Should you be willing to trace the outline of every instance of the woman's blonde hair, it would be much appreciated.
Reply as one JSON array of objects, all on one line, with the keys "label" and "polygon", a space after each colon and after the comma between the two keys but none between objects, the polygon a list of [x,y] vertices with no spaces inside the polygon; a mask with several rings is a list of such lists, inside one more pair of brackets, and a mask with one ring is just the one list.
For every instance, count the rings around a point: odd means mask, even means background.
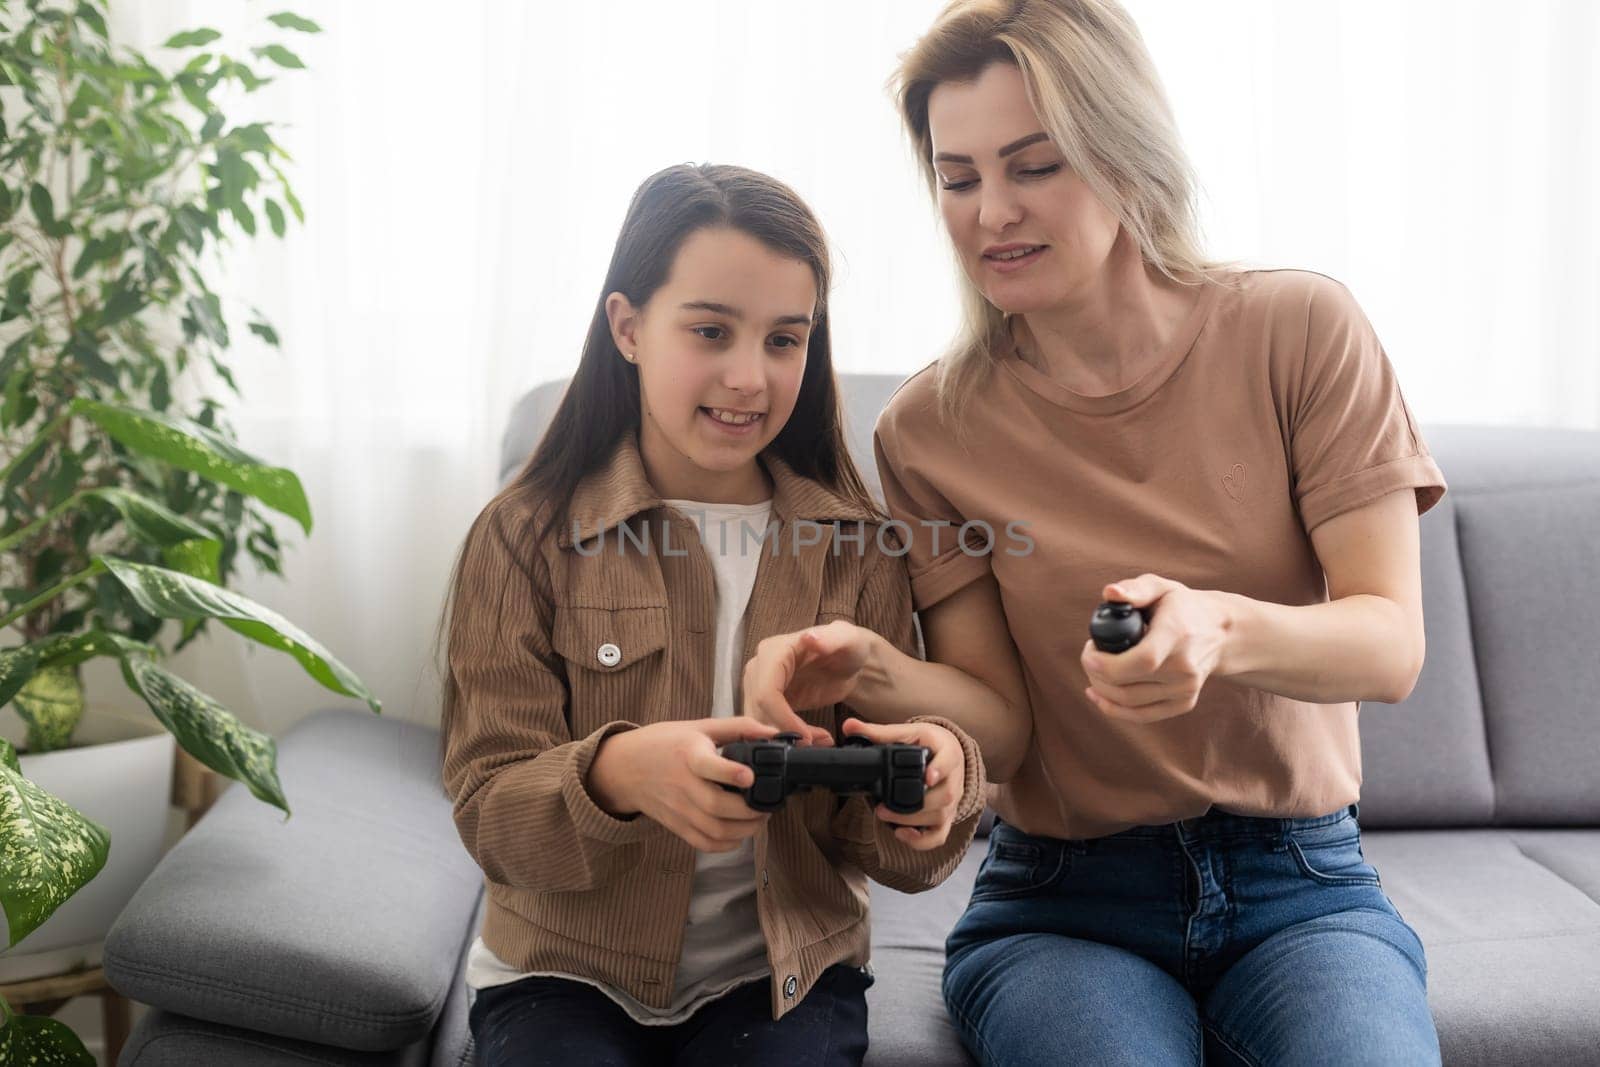
[{"label": "woman's blonde hair", "polygon": [[[1202,251],[1197,214],[1196,183],[1160,81],[1134,21],[1115,0],[953,0],[902,59],[890,83],[930,191],[937,197],[938,184],[928,119],[928,101],[937,84],[975,80],[989,65],[1000,61],[1018,67],[1032,106],[1067,163],[1130,233],[1146,262],[1182,285],[1225,281],[1230,264],[1209,260]],[[991,304],[963,271],[960,277],[964,322],[958,337],[938,366],[939,408],[946,421],[959,429],[964,405],[993,369],[993,355],[1011,345],[1005,314]]]}]

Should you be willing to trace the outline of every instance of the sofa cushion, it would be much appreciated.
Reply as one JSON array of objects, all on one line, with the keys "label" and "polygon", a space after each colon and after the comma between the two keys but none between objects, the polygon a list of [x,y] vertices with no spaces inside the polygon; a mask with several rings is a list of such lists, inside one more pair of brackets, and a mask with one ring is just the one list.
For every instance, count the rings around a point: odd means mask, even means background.
[{"label": "sofa cushion", "polygon": [[[1423,940],[1429,965],[1429,996],[1447,1066],[1472,1067],[1524,1062],[1600,1065],[1600,861],[1600,830],[1467,830],[1372,831],[1364,836],[1364,850],[1380,874],[1385,892]],[[951,878],[931,892],[911,895],[872,885],[874,985],[868,990],[870,1046],[866,1063],[875,1067],[927,1065],[963,1067],[971,1062],[944,1010],[941,989],[944,939],[964,909],[987,847],[976,842]]]},{"label": "sofa cushion", "polygon": [[237,785],[230,786],[204,818],[174,846],[116,921],[107,938],[103,963],[111,986],[132,999],[198,1020],[352,1050],[398,1050],[428,1038],[453,989],[482,882],[482,875],[459,841],[437,770],[438,735],[435,729],[361,711],[335,710],[312,715],[296,724],[279,745],[279,775],[294,815],[287,818]]},{"label": "sofa cushion", "polygon": [[147,1012],[128,1038],[117,1067],[308,1067],[430,1067],[430,1042],[424,1039],[403,1049],[381,1052],[349,1050],[227,1026],[156,1008]]},{"label": "sofa cushion", "polygon": [[466,982],[467,958],[471,945],[482,925],[487,896],[481,894],[467,936],[462,945],[453,986],[448,1000],[435,1029],[433,1052],[431,1062],[436,1067],[471,1067],[474,1061],[474,1042],[468,1024],[468,1016],[470,1009],[470,994]]},{"label": "sofa cushion", "polygon": [[1427,649],[1423,670],[1413,694],[1398,706],[1364,701],[1359,712],[1363,779],[1360,798],[1362,824],[1371,827],[1408,827],[1489,824],[1493,815],[1494,793],[1470,627],[1455,521],[1455,499],[1452,492],[1420,519],[1422,585]]},{"label": "sofa cushion", "polygon": [[1452,1067],[1520,1063],[1600,1064],[1600,830],[1483,830],[1373,832],[1364,838],[1364,850],[1381,877],[1386,894],[1420,935],[1427,953],[1429,1000],[1439,1031],[1444,1062]]},{"label": "sofa cushion", "polygon": [[1476,493],[1457,500],[1461,546],[1495,789],[1495,822],[1504,825],[1549,824],[1600,825],[1600,797],[1595,770],[1600,763],[1600,657],[1595,648],[1600,629],[1600,548],[1595,538],[1600,528],[1600,459],[1597,455],[1593,477],[1587,483]]}]

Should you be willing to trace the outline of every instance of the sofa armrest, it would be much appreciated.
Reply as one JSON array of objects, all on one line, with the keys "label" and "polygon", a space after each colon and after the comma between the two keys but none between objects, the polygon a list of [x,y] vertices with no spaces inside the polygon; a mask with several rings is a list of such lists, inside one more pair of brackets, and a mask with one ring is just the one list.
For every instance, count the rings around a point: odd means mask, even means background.
[{"label": "sofa armrest", "polygon": [[472,920],[484,879],[459,840],[437,770],[438,734],[431,728],[358,711],[336,709],[314,713],[294,726],[279,744],[278,772],[293,814],[289,818],[234,784],[199,822],[169,851],[120,916],[107,936],[103,967],[112,987],[134,1000],[212,1022],[354,1050],[389,1050],[412,1044],[430,1033],[452,990],[463,945],[474,935]]}]

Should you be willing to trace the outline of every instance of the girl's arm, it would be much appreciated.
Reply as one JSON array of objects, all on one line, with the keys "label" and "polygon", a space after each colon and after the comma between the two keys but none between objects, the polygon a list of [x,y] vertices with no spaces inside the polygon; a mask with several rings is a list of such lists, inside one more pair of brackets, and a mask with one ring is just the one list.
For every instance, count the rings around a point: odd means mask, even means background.
[{"label": "girl's arm", "polygon": [[646,819],[617,819],[596,804],[585,779],[603,739],[636,726],[626,720],[608,723],[580,740],[570,737],[564,671],[551,645],[552,593],[547,566],[530,540],[531,520],[503,501],[485,510],[468,533],[450,626],[446,685],[453,688],[454,710],[445,724],[444,785],[453,799],[454,820],[463,843],[491,881],[544,892],[586,890],[609,881],[634,865],[637,842],[657,828]]}]

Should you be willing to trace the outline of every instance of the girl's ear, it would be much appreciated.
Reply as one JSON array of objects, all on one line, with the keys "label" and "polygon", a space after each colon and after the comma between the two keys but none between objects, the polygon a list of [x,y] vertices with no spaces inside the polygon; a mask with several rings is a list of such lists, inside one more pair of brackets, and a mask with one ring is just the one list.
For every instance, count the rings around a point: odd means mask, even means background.
[{"label": "girl's ear", "polygon": [[635,334],[637,329],[639,314],[626,296],[620,292],[612,292],[605,299],[605,309],[613,342],[626,359],[633,361],[636,357],[636,341]]}]

